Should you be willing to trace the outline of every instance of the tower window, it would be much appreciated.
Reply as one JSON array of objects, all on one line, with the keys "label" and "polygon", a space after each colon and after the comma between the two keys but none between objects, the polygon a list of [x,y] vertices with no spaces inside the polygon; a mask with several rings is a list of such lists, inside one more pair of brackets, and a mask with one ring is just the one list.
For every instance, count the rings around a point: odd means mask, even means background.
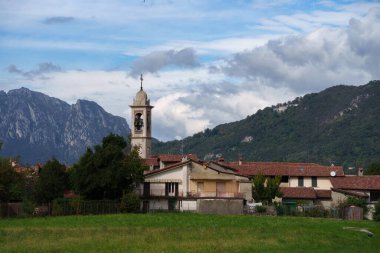
[{"label": "tower window", "polygon": [[143,117],[142,113],[136,113],[135,116],[134,122],[134,126],[136,131],[141,131],[143,126]]}]

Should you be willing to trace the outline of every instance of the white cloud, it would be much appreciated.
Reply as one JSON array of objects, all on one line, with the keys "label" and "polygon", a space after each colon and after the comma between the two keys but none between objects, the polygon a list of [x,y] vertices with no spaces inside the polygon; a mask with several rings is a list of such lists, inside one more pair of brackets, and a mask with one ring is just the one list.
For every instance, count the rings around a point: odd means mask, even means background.
[{"label": "white cloud", "polygon": [[380,59],[376,56],[380,55],[380,8],[374,8],[363,19],[351,19],[349,27],[345,29],[321,28],[307,35],[292,36],[270,41],[264,46],[236,54],[224,70],[228,75],[246,78],[250,80],[260,80],[273,87],[288,87],[298,92],[318,91],[334,84],[362,84],[372,79],[380,79]]}]

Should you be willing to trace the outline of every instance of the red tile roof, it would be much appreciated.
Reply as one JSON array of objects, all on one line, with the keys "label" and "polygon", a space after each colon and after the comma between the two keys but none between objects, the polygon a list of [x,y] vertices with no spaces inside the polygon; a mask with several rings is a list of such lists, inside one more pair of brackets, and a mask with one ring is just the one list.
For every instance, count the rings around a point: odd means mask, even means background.
[{"label": "red tile roof", "polygon": [[332,177],[331,182],[334,188],[349,190],[380,190],[380,176],[347,176],[345,177],[337,178],[333,178]]},{"label": "red tile roof", "polygon": [[176,163],[172,165],[165,167],[161,169],[150,171],[147,172],[143,175],[146,176],[157,174],[160,173],[164,171],[170,170],[181,166],[191,161],[192,160],[189,160],[187,161]]},{"label": "red tile roof", "polygon": [[183,157],[187,156],[188,158],[196,161],[197,160],[198,160],[197,156],[194,154],[180,155],[182,154],[160,154],[159,156],[158,154],[158,159],[163,162],[181,162]]},{"label": "red tile roof", "polygon": [[317,197],[316,191],[312,188],[310,187],[282,187],[280,189],[283,195],[282,198],[302,199],[316,199]]},{"label": "red tile roof", "polygon": [[148,159],[143,159],[143,164],[147,166],[159,166],[159,163],[157,158],[146,158]]},{"label": "red tile roof", "polygon": [[351,195],[364,198],[368,198],[369,196],[369,195],[363,192],[356,191],[352,190],[344,190],[340,189],[332,188],[332,192],[333,191],[349,195]]},{"label": "red tile roof", "polygon": [[320,199],[331,199],[331,190],[315,190],[317,198]]},{"label": "red tile roof", "polygon": [[261,174],[269,176],[281,175],[294,176],[315,176],[330,177],[330,172],[334,171],[337,177],[344,176],[343,168],[340,166],[325,166],[312,163],[300,163],[278,162],[243,162],[240,166],[238,162],[227,162],[221,164],[228,166],[237,170],[239,174],[246,176],[252,176],[256,175]]}]

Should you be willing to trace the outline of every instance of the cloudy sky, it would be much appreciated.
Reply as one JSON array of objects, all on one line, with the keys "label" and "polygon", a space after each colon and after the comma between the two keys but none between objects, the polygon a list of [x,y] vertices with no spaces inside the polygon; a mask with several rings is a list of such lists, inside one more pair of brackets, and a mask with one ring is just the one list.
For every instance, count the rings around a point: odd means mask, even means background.
[{"label": "cloudy sky", "polygon": [[90,0],[16,0],[0,0],[0,90],[8,90],[24,87],[56,97],[72,104],[78,99],[86,99],[95,101],[112,114],[125,117],[130,124],[129,106],[139,87],[139,74],[144,74],[144,88],[154,105],[153,120],[154,137],[163,140],[179,139],[219,124],[242,119],[261,108],[290,100],[310,92],[317,92],[337,84],[360,85],[374,79],[380,79],[380,1],[313,1],[281,0],[277,1],[257,0],[119,0],[98,1]]}]

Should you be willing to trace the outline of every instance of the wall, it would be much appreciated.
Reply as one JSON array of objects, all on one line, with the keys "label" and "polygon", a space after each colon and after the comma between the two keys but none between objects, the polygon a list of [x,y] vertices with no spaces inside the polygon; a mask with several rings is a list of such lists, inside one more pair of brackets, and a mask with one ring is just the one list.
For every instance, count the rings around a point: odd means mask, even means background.
[{"label": "wall", "polygon": [[[331,182],[329,177],[318,177],[317,180],[317,187],[313,187],[316,189],[324,189],[329,190],[332,186]],[[289,187],[298,187],[298,177],[290,177],[289,180]],[[304,177],[304,187],[312,187],[312,182],[311,177]]]},{"label": "wall", "polygon": [[243,212],[243,200],[235,199],[198,199],[197,202],[198,212],[201,213],[224,214],[242,214]]},{"label": "wall", "polygon": [[182,203],[180,205],[180,210],[183,211],[197,211],[197,201],[195,200],[182,200]]},{"label": "wall", "polygon": [[254,199],[252,197],[252,183],[249,181],[244,181],[239,183],[239,192],[243,193],[244,195],[244,199],[246,200],[250,200]]},{"label": "wall", "polygon": [[163,199],[159,200],[150,200],[149,203],[149,209],[152,210],[168,210],[168,200],[166,199]]}]

